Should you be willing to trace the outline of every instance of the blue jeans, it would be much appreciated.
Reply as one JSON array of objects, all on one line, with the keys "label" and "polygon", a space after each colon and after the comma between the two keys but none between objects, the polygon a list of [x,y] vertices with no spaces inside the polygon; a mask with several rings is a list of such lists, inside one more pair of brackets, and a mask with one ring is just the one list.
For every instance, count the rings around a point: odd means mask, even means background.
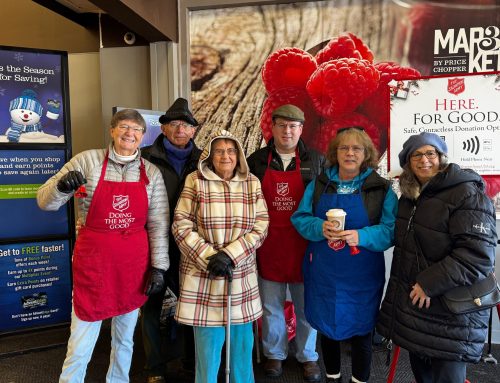
[{"label": "blue jeans", "polygon": [[[67,353],[59,380],[59,383],[83,383],[85,378],[86,371],[88,363],[92,355],[101,327],[102,321],[89,322],[78,319],[73,310],[71,324],[71,334],[68,342]],[[112,318],[111,333],[111,348],[110,363],[106,377],[106,383],[116,383],[129,382],[129,373],[133,350],[133,338],[135,326],[138,318],[139,308],[128,313],[118,316]]]},{"label": "blue jeans", "polygon": [[283,283],[266,280],[259,277],[259,289],[263,307],[262,328],[262,342],[264,355],[269,359],[286,360],[288,353],[288,336],[286,328],[284,313],[284,306],[286,298],[286,291],[288,286],[293,301],[296,318],[296,334],[295,338],[296,346],[296,359],[301,363],[318,360],[318,354],[316,351],[316,345],[317,331],[310,326],[305,317],[304,310],[304,283]]},{"label": "blue jeans", "polygon": [[[196,368],[195,383],[216,383],[218,371],[220,366],[222,348],[225,341],[225,327],[194,327],[194,334],[196,354]],[[230,381],[233,383],[254,383],[252,356],[254,337],[253,339],[252,322],[243,324],[230,326]]]}]

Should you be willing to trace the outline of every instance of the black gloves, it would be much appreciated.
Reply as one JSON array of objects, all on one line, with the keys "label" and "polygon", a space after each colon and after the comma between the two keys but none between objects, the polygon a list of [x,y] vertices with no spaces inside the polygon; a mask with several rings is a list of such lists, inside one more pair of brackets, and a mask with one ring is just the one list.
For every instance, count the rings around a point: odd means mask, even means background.
[{"label": "black gloves", "polygon": [[81,172],[77,171],[69,171],[59,180],[57,184],[57,188],[60,192],[68,194],[72,192],[77,190],[79,187],[87,182]]},{"label": "black gloves", "polygon": [[161,292],[164,286],[164,271],[156,268],[152,268],[146,285],[146,289],[145,294],[148,296]]},{"label": "black gloves", "polygon": [[233,270],[234,266],[230,257],[226,253],[222,252],[219,252],[207,258],[209,262],[207,266],[207,270],[209,273],[209,278],[213,279],[216,277],[227,277],[229,281],[232,281]]}]

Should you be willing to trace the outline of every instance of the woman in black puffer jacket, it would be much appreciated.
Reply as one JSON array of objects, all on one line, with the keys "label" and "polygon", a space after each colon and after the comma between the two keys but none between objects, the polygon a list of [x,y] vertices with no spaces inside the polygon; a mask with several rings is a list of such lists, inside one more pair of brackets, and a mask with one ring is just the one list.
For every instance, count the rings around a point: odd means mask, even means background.
[{"label": "woman in black puffer jacket", "polygon": [[441,302],[440,295],[457,286],[470,285],[484,278],[494,270],[495,248],[497,240],[495,214],[492,202],[484,192],[485,186],[481,177],[472,170],[461,169],[457,164],[447,164],[447,144],[438,136],[432,133],[422,133],[410,137],[405,143],[399,157],[403,172],[400,178],[401,196],[399,204],[395,233],[395,246],[390,278],[381,309],[377,329],[383,336],[409,351],[411,367],[417,383],[460,383],[465,381],[466,362],[476,362],[480,359],[487,332],[489,309],[465,314],[452,314]]}]

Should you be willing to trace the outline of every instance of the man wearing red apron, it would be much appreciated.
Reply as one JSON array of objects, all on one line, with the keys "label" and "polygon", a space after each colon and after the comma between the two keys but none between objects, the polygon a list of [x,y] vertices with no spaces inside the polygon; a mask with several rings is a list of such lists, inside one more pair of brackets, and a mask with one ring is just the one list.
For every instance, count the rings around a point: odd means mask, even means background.
[{"label": "man wearing red apron", "polygon": [[288,338],[284,314],[284,307],[288,289],[294,304],[296,319],[296,358],[303,366],[303,376],[306,381],[318,381],[321,377],[316,349],[316,332],[307,322],[304,315],[304,299],[303,282],[301,266],[307,244],[306,240],[300,236],[291,223],[290,217],[297,208],[305,190],[305,185],[321,172],[324,162],[324,157],[314,150],[307,149],[301,138],[305,114],[296,106],[288,104],[276,108],[272,113],[273,126],[272,130],[273,136],[266,147],[258,150],[247,159],[251,172],[260,178],[270,217],[270,224],[267,238],[257,252],[257,258],[259,277],[259,289],[264,310],[262,321],[262,336],[263,350],[267,360],[264,367],[267,376],[276,377],[282,375],[282,361],[288,357]]},{"label": "man wearing red apron", "polygon": [[106,378],[107,383],[129,382],[129,371],[132,357],[134,332],[139,310],[146,300],[148,295],[162,289],[163,273],[168,268],[167,237],[169,211],[165,186],[160,172],[155,166],[141,158],[138,148],[147,125],[141,115],[133,109],[124,109],[115,114],[111,122],[111,136],[113,141],[106,150],[102,149],[89,150],[76,155],[38,190],[37,201],[41,209],[56,210],[69,201],[72,196],[79,197],[78,202],[79,231],[73,254],[72,270],[73,274],[73,309],[71,321],[71,333],[59,383],[83,382],[88,364],[97,340],[102,320],[111,318],[111,348],[110,363]]}]

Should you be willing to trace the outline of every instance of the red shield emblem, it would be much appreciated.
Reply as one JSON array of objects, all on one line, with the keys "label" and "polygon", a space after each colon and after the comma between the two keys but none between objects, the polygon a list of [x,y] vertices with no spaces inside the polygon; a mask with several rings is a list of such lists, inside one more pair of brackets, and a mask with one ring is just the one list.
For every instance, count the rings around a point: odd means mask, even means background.
[{"label": "red shield emblem", "polygon": [[285,183],[277,183],[277,194],[281,196],[285,196],[288,195],[289,191],[289,188],[288,183],[284,182]]},{"label": "red shield emblem", "polygon": [[335,251],[336,251],[340,250],[344,248],[346,243],[344,240],[337,240],[331,241],[333,240],[328,240],[328,246]]},{"label": "red shield emblem", "polygon": [[114,209],[121,212],[129,208],[129,196],[127,195],[114,195],[112,205]]},{"label": "red shield emblem", "polygon": [[457,95],[465,91],[465,83],[463,78],[454,78],[452,79],[448,79],[448,92],[452,94]]}]

